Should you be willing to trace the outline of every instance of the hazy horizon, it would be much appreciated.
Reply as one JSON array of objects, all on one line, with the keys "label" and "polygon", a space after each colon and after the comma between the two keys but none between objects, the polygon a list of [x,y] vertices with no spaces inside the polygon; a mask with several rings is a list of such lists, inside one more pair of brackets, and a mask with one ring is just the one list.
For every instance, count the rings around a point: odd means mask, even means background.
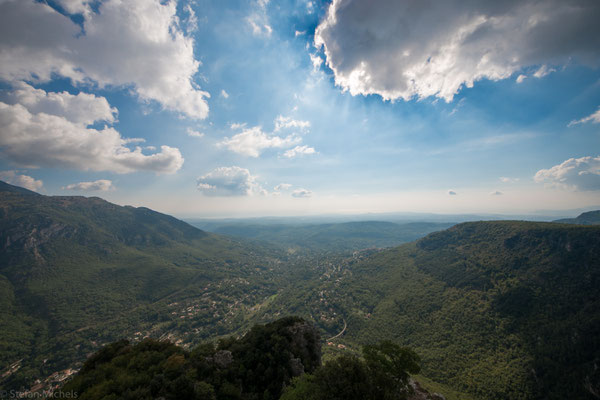
[{"label": "hazy horizon", "polygon": [[598,5],[577,0],[571,8],[556,0],[545,2],[447,2],[411,7],[412,2],[340,0],[238,1],[217,3],[204,0],[146,0],[89,2],[82,0],[32,1],[0,0],[0,20],[4,29],[0,44],[0,179],[46,194],[99,196],[117,204],[143,206],[181,217],[242,217],[415,212],[419,213],[528,215],[540,210],[590,210],[600,204],[600,32],[597,23]]}]

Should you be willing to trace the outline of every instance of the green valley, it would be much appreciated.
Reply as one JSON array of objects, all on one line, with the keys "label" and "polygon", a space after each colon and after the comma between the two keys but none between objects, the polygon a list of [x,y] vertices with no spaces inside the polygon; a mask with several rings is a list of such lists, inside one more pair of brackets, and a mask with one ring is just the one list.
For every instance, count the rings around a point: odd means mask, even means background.
[{"label": "green valley", "polygon": [[[282,382],[293,385],[287,397],[327,392],[317,381],[343,370],[374,377],[364,348],[388,342],[386,349],[410,348],[421,359],[418,379],[422,386],[452,399],[593,399],[600,391],[600,225],[513,221],[465,222],[411,242],[383,249],[388,240],[404,241],[443,227],[423,224],[408,226],[370,222],[291,226],[248,226],[233,237],[205,232],[175,218],[143,208],[117,206],[98,198],[44,196],[2,183],[0,190],[0,280],[1,292],[0,359],[2,389],[59,387],[83,366],[81,374],[90,374],[146,395],[175,393],[159,383],[181,379],[193,393],[228,399],[227,378],[249,388],[254,380],[245,375],[250,365],[238,360],[234,350],[241,346],[254,357],[270,352],[260,341],[242,345],[237,343],[257,323],[267,324],[293,314],[316,327],[324,361],[331,367],[291,383],[289,371],[277,376],[275,387],[265,381],[240,398],[258,398],[267,387],[273,399],[284,393],[274,388]],[[239,369],[229,375],[199,375],[204,358],[221,350],[233,353]],[[97,356],[115,350],[106,361],[124,377],[121,381],[89,366]],[[131,371],[148,369],[146,357],[156,357],[158,369],[147,372],[150,380],[159,379],[152,390]],[[93,390],[88,378],[76,376],[68,388],[111,392],[106,385]],[[379,390],[365,380],[369,393]],[[266,372],[273,358],[262,360]],[[123,360],[134,363],[143,364],[126,367]]]}]

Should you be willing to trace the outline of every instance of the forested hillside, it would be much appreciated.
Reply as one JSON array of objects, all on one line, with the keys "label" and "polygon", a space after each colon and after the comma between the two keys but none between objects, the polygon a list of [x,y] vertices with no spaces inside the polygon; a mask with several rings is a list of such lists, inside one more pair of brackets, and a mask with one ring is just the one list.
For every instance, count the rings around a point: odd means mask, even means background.
[{"label": "forested hillside", "polygon": [[391,339],[414,348],[423,358],[423,373],[428,377],[484,399],[593,398],[599,393],[600,335],[600,227],[582,227],[559,224],[502,221],[461,224],[442,232],[432,234],[414,243],[379,252],[338,269],[321,272],[310,283],[305,282],[299,290],[291,289],[277,298],[265,312],[267,316],[286,310],[336,324],[340,330],[347,325],[343,335],[333,340],[334,347],[339,343],[351,348],[385,339]]},{"label": "forested hillside", "polygon": [[597,211],[592,211],[583,213],[579,215],[579,216],[575,218],[570,218],[557,220],[554,222],[563,223],[573,224],[590,225],[600,225],[600,210],[595,210]]},{"label": "forested hillside", "polygon": [[74,365],[104,343],[124,337],[136,339],[166,335],[183,343],[196,342],[204,337],[231,332],[242,327],[250,308],[276,293],[277,252],[260,247],[246,245],[228,238],[204,232],[172,217],[145,208],[121,207],[98,198],[72,197],[48,197],[3,183],[0,189],[0,321],[0,356],[1,386],[7,388],[29,387],[33,380]]},{"label": "forested hillside", "polygon": [[[422,361],[422,380],[462,398],[493,399],[594,399],[600,391],[600,226],[504,221],[465,223],[398,247],[348,252],[338,245],[335,250],[282,251],[281,247],[241,241],[205,232],[176,219],[145,208],[121,207],[97,198],[44,196],[2,183],[0,187],[0,322],[0,387],[5,388],[30,388],[36,378],[54,386],[66,379],[89,356],[108,343],[125,338],[130,344],[114,345],[117,353],[124,348],[134,365],[140,352],[166,351],[156,363],[166,370],[181,364],[189,368],[195,345],[246,332],[257,322],[269,323],[285,315],[299,315],[315,326],[322,339],[324,360],[339,366],[369,377],[368,357],[354,358],[363,346],[390,341],[414,349]],[[291,399],[323,389],[313,379],[330,379],[326,368],[322,371],[296,381],[285,395]],[[207,391],[222,399],[229,388],[203,377]],[[338,228],[363,240],[357,224]],[[236,339],[220,342],[218,349],[234,352]],[[148,341],[166,338],[179,348]],[[246,364],[237,366],[236,374],[245,374]],[[258,380],[237,375],[236,382]],[[321,227],[315,230],[315,238],[327,231]],[[274,398],[282,393],[268,388]],[[360,390],[377,391],[367,384]],[[356,244],[349,234],[348,247]]]},{"label": "forested hillside", "polygon": [[423,390],[410,379],[410,374],[419,373],[419,356],[411,350],[388,341],[363,347],[362,358],[348,354],[321,365],[321,345],[318,329],[298,317],[286,317],[265,325],[256,325],[240,338],[231,337],[220,341],[216,344],[208,342],[188,351],[168,342],[147,339],[136,345],[123,341],[112,343],[90,357],[75,378],[60,389],[59,394],[77,394],[77,398],[88,400],[114,399],[149,400],[158,398],[169,399],[210,400],[214,399],[275,400],[345,400],[350,399],[373,400],[439,400],[443,397],[430,394]]}]

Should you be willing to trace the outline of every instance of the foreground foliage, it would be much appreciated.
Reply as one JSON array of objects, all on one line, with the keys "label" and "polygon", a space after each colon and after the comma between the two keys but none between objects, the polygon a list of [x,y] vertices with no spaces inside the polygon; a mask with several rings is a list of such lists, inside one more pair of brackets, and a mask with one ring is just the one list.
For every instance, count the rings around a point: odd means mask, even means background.
[{"label": "foreground foliage", "polygon": [[296,377],[292,386],[288,388],[282,398],[287,400],[300,399],[405,399],[411,390],[408,384],[409,374],[419,372],[419,357],[409,349],[400,347],[388,341],[365,347],[363,352],[364,360],[354,356],[343,356],[322,366],[320,357],[321,347],[318,332],[312,325],[299,318],[287,317],[266,325],[256,325],[240,339],[232,338],[220,341],[216,347],[211,344],[203,344],[189,352],[170,343],[147,339],[133,346],[126,341],[119,341],[107,346],[88,359],[80,372],[63,390],[75,392],[82,399],[153,399],[161,397],[165,399],[279,399],[283,389]]}]

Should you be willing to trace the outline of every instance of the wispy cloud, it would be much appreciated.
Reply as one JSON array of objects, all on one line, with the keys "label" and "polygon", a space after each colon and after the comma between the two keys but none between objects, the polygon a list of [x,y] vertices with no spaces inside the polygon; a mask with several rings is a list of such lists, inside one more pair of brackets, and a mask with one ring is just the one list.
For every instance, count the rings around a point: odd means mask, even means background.
[{"label": "wispy cloud", "polygon": [[569,127],[579,124],[582,124],[590,122],[593,123],[600,123],[600,106],[595,112],[588,116],[578,120],[574,120],[569,123],[568,126]]},{"label": "wispy cloud", "polygon": [[297,146],[291,149],[286,151],[283,155],[284,157],[289,158],[293,158],[301,155],[305,155],[316,154],[316,152],[314,148],[304,145],[302,146]]},{"label": "wispy cloud", "polygon": [[307,198],[312,197],[313,193],[312,191],[305,189],[301,188],[293,191],[291,195],[296,198]]},{"label": "wispy cloud", "polygon": [[77,183],[68,185],[62,188],[66,190],[83,191],[108,191],[116,189],[113,184],[111,180],[101,179],[101,180],[82,182]]}]

